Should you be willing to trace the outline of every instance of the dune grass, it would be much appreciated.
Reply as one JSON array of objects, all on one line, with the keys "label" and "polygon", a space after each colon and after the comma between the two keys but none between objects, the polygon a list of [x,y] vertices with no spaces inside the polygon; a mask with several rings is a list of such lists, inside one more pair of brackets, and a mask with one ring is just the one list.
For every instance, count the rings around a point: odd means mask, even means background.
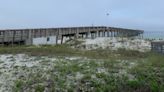
[{"label": "dune grass", "polygon": [[144,53],[137,51],[129,50],[129,51],[124,49],[120,49],[116,51],[112,51],[107,49],[103,49],[89,50],[83,50],[75,48],[71,48],[70,46],[66,45],[60,45],[50,46],[46,45],[44,46],[23,46],[7,47],[0,47],[0,54],[18,54],[22,53],[34,56],[49,56],[53,55],[60,56],[79,56],[93,58],[101,59],[116,58],[143,58],[147,56],[148,54],[149,53]]},{"label": "dune grass", "polygon": [[[121,49],[117,51],[105,50],[101,49],[93,50],[88,50],[73,49],[66,45],[58,45],[56,46],[42,46],[38,47],[34,46],[7,47],[0,47],[0,54],[16,54],[23,53],[34,56],[63,56],[61,57],[69,56],[88,57],[89,61],[82,63],[78,63],[83,60],[77,60],[73,61],[67,60],[58,60],[58,63],[55,63],[53,68],[49,70],[36,70],[39,72],[32,72],[28,76],[30,77],[23,78],[19,78],[14,81],[13,92],[22,92],[25,90],[30,92],[33,90],[36,92],[42,92],[47,89],[50,92],[88,92],[164,92],[164,55],[155,54],[150,52],[148,53],[144,53],[136,51]],[[131,68],[128,68],[133,60],[137,64]],[[120,74],[121,69],[127,71],[127,73]],[[81,77],[77,79],[76,77],[78,73],[82,74]],[[125,63],[120,65],[120,61],[128,61]],[[100,67],[101,72],[98,72]],[[130,78],[131,75],[134,78]],[[47,60],[44,64],[46,65]],[[44,75],[48,75],[48,77]]]},{"label": "dune grass", "polygon": [[[31,75],[31,76],[24,80],[20,79],[16,80],[13,89],[16,92],[20,92],[28,89],[30,92],[32,88],[34,90],[37,92],[42,92],[47,88],[49,92],[66,92],[64,91],[73,92],[125,92],[163,92],[164,88],[164,57],[160,55],[154,54],[152,54],[144,58],[140,61],[139,59],[135,62],[137,62],[135,66],[131,68],[125,68],[129,66],[129,64],[124,64],[120,65],[120,63],[117,59],[95,60],[90,60],[86,62],[80,63],[80,61],[76,60],[75,61],[59,60],[51,70],[41,70],[36,73],[29,74]],[[120,74],[119,71],[126,69],[127,73]],[[81,78],[76,78],[77,74],[78,73],[82,74]],[[49,74],[48,80],[44,75],[45,71],[48,76]],[[134,62],[130,60],[126,63],[129,63]],[[135,78],[130,79],[130,75],[134,77]],[[99,72],[98,73],[99,69],[104,71]]]},{"label": "dune grass", "polygon": [[153,54],[149,55],[149,57],[145,58],[145,61],[141,62],[135,67],[128,71],[131,71],[129,72],[136,76],[136,80],[131,82],[134,84],[138,84],[136,86],[136,89],[140,89],[141,90],[140,88],[142,87],[142,90],[146,90],[150,92],[163,92],[164,90],[164,56],[162,55],[156,54]]},{"label": "dune grass", "polygon": [[[30,90],[30,89],[34,89],[37,92],[42,92],[47,88],[49,92],[53,92],[58,91],[62,92],[66,91],[71,92],[80,92],[78,91],[87,92],[140,92],[163,92],[164,90],[164,58],[162,55],[151,53],[150,54],[137,52],[135,51],[127,51],[123,50],[119,52],[113,52],[115,57],[111,57],[111,51],[106,51],[98,50],[96,51],[89,51],[87,55],[85,51],[82,51],[82,53],[76,55],[84,56],[89,55],[89,57],[93,58],[95,57],[100,58],[101,56],[101,60],[97,59],[98,60],[89,60],[88,62],[84,63],[82,63],[81,67],[77,60],[69,64],[66,63],[71,61],[59,61],[58,65],[54,66],[55,67],[51,69],[53,70],[42,71],[35,73],[29,78],[22,80],[18,79],[15,83],[15,87],[12,89],[18,92],[25,90],[25,88]],[[127,68],[127,73],[123,74],[119,74],[119,70],[124,70],[123,66],[119,65],[118,60],[122,61],[126,59],[128,62],[126,63],[130,63],[133,59],[137,62],[136,66],[135,66],[131,68]],[[43,76],[42,72],[47,72],[47,74],[50,75],[50,79],[46,79],[46,77],[40,77],[38,76]],[[77,72],[83,74],[82,78],[76,79]],[[101,72],[99,73],[97,72],[99,67],[106,70],[105,72]],[[131,79],[129,78],[129,74],[135,78]],[[130,64],[125,64],[125,69]],[[103,63],[99,64],[98,62],[101,62],[99,61],[103,62]],[[107,58],[103,58],[102,60],[102,57],[109,57]],[[103,51],[98,53],[97,51]],[[69,55],[74,55],[75,53],[71,54]],[[120,54],[119,56],[116,54]],[[79,50],[76,51],[80,52]],[[82,54],[85,53],[86,55]],[[104,55],[107,54],[109,55]],[[142,55],[137,55],[140,54]],[[132,56],[135,55],[137,56]]]}]

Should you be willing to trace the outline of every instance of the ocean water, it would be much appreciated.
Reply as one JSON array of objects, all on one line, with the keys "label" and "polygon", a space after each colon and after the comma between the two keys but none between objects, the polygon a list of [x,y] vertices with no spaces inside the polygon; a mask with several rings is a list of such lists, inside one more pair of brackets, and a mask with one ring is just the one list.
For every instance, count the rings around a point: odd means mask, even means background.
[{"label": "ocean water", "polygon": [[147,39],[163,39],[164,41],[164,31],[145,31],[144,34],[144,38]]}]

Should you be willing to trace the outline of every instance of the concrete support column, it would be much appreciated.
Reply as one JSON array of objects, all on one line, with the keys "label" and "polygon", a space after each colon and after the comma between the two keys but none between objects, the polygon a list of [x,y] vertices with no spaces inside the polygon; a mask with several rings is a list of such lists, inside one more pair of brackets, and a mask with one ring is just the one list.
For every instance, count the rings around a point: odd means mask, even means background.
[{"label": "concrete support column", "polygon": [[28,36],[26,41],[26,45],[32,45],[33,42],[32,41],[33,36],[32,35],[32,30],[28,29],[30,30],[26,30],[28,33],[27,32]]},{"label": "concrete support column", "polygon": [[75,38],[79,38],[79,34],[77,32],[75,35]]},{"label": "concrete support column", "polygon": [[115,37],[117,37],[117,30],[115,33]]},{"label": "concrete support column", "polygon": [[88,38],[88,34],[87,32],[85,37]]},{"label": "concrete support column", "polygon": [[84,38],[84,35],[82,33],[82,38]]},{"label": "concrete support column", "polygon": [[91,33],[89,32],[88,31],[86,37],[89,38],[91,37]]},{"label": "concrete support column", "polygon": [[98,31],[98,37],[100,37],[100,31]]},{"label": "concrete support column", "polygon": [[95,37],[95,33],[92,33],[92,39],[96,38]]},{"label": "concrete support column", "polygon": [[113,31],[113,37],[115,37],[115,31]]},{"label": "concrete support column", "polygon": [[13,29],[12,34],[13,32],[12,38],[12,42],[11,43],[13,47],[14,38],[15,40],[15,31]]},{"label": "concrete support column", "polygon": [[94,34],[92,32],[91,34],[91,39],[95,38],[94,37]]},{"label": "concrete support column", "polygon": [[32,38],[32,30],[29,30],[28,37],[29,39]]},{"label": "concrete support column", "polygon": [[102,37],[105,37],[105,32],[103,30],[102,35]]},{"label": "concrete support column", "polygon": [[103,32],[101,30],[100,34],[101,36],[99,37],[103,37]]},{"label": "concrete support column", "polygon": [[119,37],[119,31],[117,31],[117,35],[115,36]]},{"label": "concrete support column", "polygon": [[23,31],[25,30],[21,30],[21,42],[23,39]]},{"label": "concrete support column", "polygon": [[99,37],[102,37],[102,32],[100,30],[99,35]]},{"label": "concrete support column", "polygon": [[43,36],[42,35],[41,33],[42,33],[41,29],[39,29],[39,37]]},{"label": "concrete support column", "polygon": [[113,30],[112,34],[114,38],[115,36],[115,32]]},{"label": "concrete support column", "polygon": [[93,33],[93,38],[96,38],[96,32]]},{"label": "concrete support column", "polygon": [[116,32],[114,30],[114,37],[116,37]]},{"label": "concrete support column", "polygon": [[93,33],[93,38],[96,38],[96,33],[97,32]]},{"label": "concrete support column", "polygon": [[99,31],[96,32],[96,37],[99,37],[99,33],[98,35]]},{"label": "concrete support column", "polygon": [[113,31],[111,31],[111,37],[113,37]]},{"label": "concrete support column", "polygon": [[129,31],[127,34],[127,37],[129,37]]},{"label": "concrete support column", "polygon": [[137,35],[138,37],[139,40],[141,37],[141,35],[140,34]]},{"label": "concrete support column", "polygon": [[92,40],[92,33],[90,33],[90,36]]},{"label": "concrete support column", "polygon": [[[33,31],[34,38],[36,38],[36,33],[37,35],[36,31]],[[45,35],[45,37],[46,37],[46,36]]]},{"label": "concrete support column", "polygon": [[69,37],[68,35],[70,41],[71,37],[69,34]]},{"label": "concrete support column", "polygon": [[75,38],[79,38],[79,29],[77,27],[76,31]]},{"label": "concrete support column", "polygon": [[59,35],[59,31],[61,30],[57,29],[56,41],[56,44],[58,44]]},{"label": "concrete support column", "polygon": [[120,32],[120,35],[122,39],[123,37],[123,32]]},{"label": "concrete support column", "polygon": [[106,37],[106,31],[104,31],[104,37]]},{"label": "concrete support column", "polygon": [[3,31],[3,46],[5,42],[5,31]]},{"label": "concrete support column", "polygon": [[103,31],[100,32],[100,37],[103,37]]},{"label": "concrete support column", "polygon": [[92,39],[96,38],[95,37],[95,34],[93,32],[92,34]]},{"label": "concrete support column", "polygon": [[103,30],[102,35],[102,37],[105,37],[105,32]]},{"label": "concrete support column", "polygon": [[142,34],[142,40],[143,38],[143,32]]},{"label": "concrete support column", "polygon": [[64,36],[62,34],[61,40],[61,44],[63,44],[63,40]]},{"label": "concrete support column", "polygon": [[107,37],[110,37],[110,33],[111,32],[107,31]]}]

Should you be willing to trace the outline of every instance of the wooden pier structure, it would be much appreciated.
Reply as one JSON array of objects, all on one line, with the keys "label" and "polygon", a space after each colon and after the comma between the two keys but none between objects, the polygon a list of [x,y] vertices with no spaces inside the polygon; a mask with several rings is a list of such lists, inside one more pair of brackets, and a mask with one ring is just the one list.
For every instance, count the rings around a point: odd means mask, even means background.
[{"label": "wooden pier structure", "polygon": [[92,37],[90,38],[103,37],[130,37],[143,36],[143,30],[135,30],[131,29],[117,28],[113,27],[99,26],[93,26],[89,27],[72,27],[54,28],[47,28],[29,29],[12,29],[0,30],[0,44],[3,45],[11,45],[15,44],[32,45],[33,43],[33,39],[38,38],[44,37],[46,38],[47,36],[47,42],[49,39],[48,37],[53,36],[56,38],[56,44],[58,44],[58,40],[60,40],[62,44],[64,36],[65,37],[74,37],[75,39],[80,37],[87,38]]}]

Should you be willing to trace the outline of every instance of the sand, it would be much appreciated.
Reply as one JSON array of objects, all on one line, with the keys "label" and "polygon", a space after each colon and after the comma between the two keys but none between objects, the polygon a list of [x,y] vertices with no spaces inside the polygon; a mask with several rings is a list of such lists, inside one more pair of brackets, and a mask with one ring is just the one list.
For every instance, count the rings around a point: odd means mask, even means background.
[{"label": "sand", "polygon": [[97,49],[100,48],[105,49],[118,50],[120,48],[124,48],[128,50],[137,50],[143,52],[150,51],[151,49],[151,45],[150,41],[147,41],[143,39],[136,39],[138,38],[134,39],[130,38],[129,39],[125,38],[117,38],[119,37],[115,38],[105,37],[100,37],[102,38],[88,39],[84,39],[84,43],[82,43],[80,47],[85,47],[83,48],[89,50],[93,49]]}]

